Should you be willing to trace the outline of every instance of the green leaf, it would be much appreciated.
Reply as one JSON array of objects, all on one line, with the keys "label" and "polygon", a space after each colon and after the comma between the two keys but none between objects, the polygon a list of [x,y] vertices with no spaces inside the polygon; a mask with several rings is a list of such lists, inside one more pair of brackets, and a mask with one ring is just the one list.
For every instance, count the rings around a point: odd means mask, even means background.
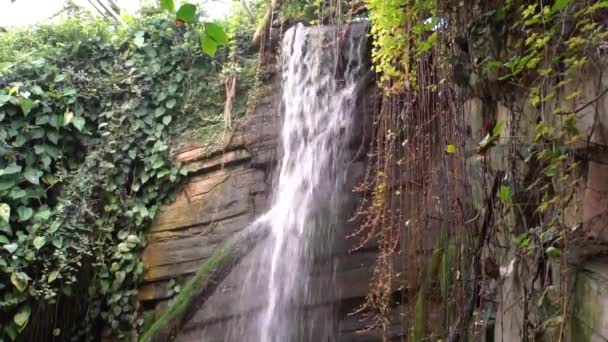
[{"label": "green leaf", "polygon": [[49,231],[51,234],[55,232],[60,228],[61,224],[59,221],[54,221],[51,225]]},{"label": "green leaf", "polygon": [[64,112],[63,121],[63,125],[64,127],[71,123],[73,118],[74,118],[74,113],[69,110],[69,108]]},{"label": "green leaf", "polygon": [[172,98],[166,101],[165,106],[169,109],[170,109],[174,108],[176,104],[176,99],[174,98]]},{"label": "green leaf", "polygon": [[5,203],[0,203],[0,220],[1,220],[8,223],[9,222],[11,209],[9,205]]},{"label": "green leaf", "polygon": [[201,47],[203,52],[208,55],[212,57],[215,56],[217,49],[217,43],[212,39],[206,35],[202,35],[201,38]]},{"label": "green leaf", "polygon": [[25,171],[23,173],[23,177],[28,181],[33,184],[38,185],[40,177],[42,177],[43,173],[42,171],[30,167],[26,167]]},{"label": "green leaf", "polygon": [[167,110],[163,107],[158,107],[156,108],[154,113],[155,117],[159,117],[163,115],[166,111]]},{"label": "green leaf", "polygon": [[15,174],[21,172],[22,168],[22,167],[13,162],[5,168],[4,169],[0,169],[0,176],[4,175],[8,175]]},{"label": "green leaf", "polygon": [[507,186],[501,185],[499,191],[499,197],[503,203],[508,203],[511,198],[511,188]]},{"label": "green leaf", "polygon": [[[35,219],[39,220],[44,221],[48,220],[51,214],[51,211],[48,209],[42,209],[44,210],[40,210],[34,215]],[[46,206],[47,205],[43,206],[46,207]]]},{"label": "green leaf", "polygon": [[457,152],[457,148],[454,144],[450,144],[445,147],[445,152],[448,154],[453,154]]},{"label": "green leaf", "polygon": [[27,116],[31,110],[33,105],[33,101],[30,99],[26,98],[22,98],[20,102],[21,102],[21,108],[23,112],[24,116]]},{"label": "green leaf", "polygon": [[0,190],[7,190],[11,188],[15,185],[15,180],[11,178],[12,179],[0,180]]},{"label": "green leaf", "polygon": [[172,117],[169,115],[165,116],[162,119],[163,124],[168,125],[169,125],[172,120]]},{"label": "green leaf", "polygon": [[176,18],[179,20],[182,20],[186,22],[190,22],[195,18],[197,10],[196,6],[192,4],[186,3],[181,6],[178,10],[176,14]]},{"label": "green leaf", "polygon": [[28,220],[32,217],[33,213],[33,209],[25,206],[21,206],[17,208],[17,213],[19,217],[19,222],[23,222]]},{"label": "green leaf", "polygon": [[47,283],[51,283],[56,280],[59,274],[59,272],[57,271],[53,271],[51,272],[50,272],[47,279]]},{"label": "green leaf", "polygon": [[31,90],[33,94],[40,96],[44,94],[44,92],[40,86],[36,85],[35,85],[33,86],[32,86]]},{"label": "green leaf", "polygon": [[520,248],[524,248],[528,247],[530,242],[530,238],[528,232],[524,232],[515,238],[515,242]]},{"label": "green leaf", "polygon": [[178,87],[177,84],[172,84],[168,86],[168,92],[171,94],[175,94],[177,90]]},{"label": "green leaf", "polygon": [[33,244],[36,249],[38,250],[42,248],[46,243],[46,238],[43,236],[38,236],[33,240]]},{"label": "green leaf", "polygon": [[82,131],[85,125],[85,119],[81,116],[75,116],[72,123],[75,128],[79,131]]},{"label": "green leaf", "polygon": [[18,329],[20,332],[25,328],[29,321],[31,314],[31,308],[29,304],[25,304],[23,305],[22,305],[18,312],[13,318],[14,323],[18,326]]},{"label": "green leaf", "polygon": [[18,246],[17,243],[11,243],[3,246],[4,249],[8,251],[8,252],[12,254],[13,253],[17,250]]},{"label": "green leaf", "polygon": [[144,46],[145,46],[145,38],[143,36],[139,36],[134,38],[133,42],[136,46],[140,48]]},{"label": "green leaf", "polygon": [[25,197],[27,193],[26,192],[26,191],[22,189],[17,187],[12,189],[10,195],[11,199],[15,200],[18,199]]},{"label": "green leaf", "polygon": [[160,0],[160,2],[161,8],[165,10],[170,12],[174,12],[175,10],[175,5],[173,0]]},{"label": "green leaf", "polygon": [[207,36],[208,36],[212,39],[219,45],[227,44],[228,42],[228,37],[222,28],[222,27],[217,24],[213,23],[209,22],[211,23],[205,23],[205,28]]},{"label": "green leaf", "polygon": [[15,272],[11,274],[11,283],[21,292],[23,292],[27,287],[30,279],[28,275],[22,272]]},{"label": "green leaf", "polygon": [[561,256],[561,252],[558,248],[551,246],[552,247],[548,247],[546,251],[546,254],[550,257],[556,258]]},{"label": "green leaf", "polygon": [[493,137],[497,137],[500,136],[505,124],[505,122],[501,120],[498,120],[492,130],[492,135]]},{"label": "green leaf", "polygon": [[559,11],[567,7],[571,2],[571,0],[555,0],[555,1],[552,7],[552,11],[555,12]]}]

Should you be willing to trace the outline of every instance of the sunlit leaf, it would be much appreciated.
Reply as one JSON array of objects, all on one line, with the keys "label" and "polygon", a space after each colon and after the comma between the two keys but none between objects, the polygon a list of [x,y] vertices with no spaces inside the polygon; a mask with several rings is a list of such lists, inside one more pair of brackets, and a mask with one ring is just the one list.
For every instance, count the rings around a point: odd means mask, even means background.
[{"label": "sunlit leaf", "polygon": [[29,305],[27,304],[23,304],[25,305],[22,305],[18,312],[13,318],[14,323],[18,326],[19,331],[21,331],[25,328],[29,321],[31,314],[31,309]]},{"label": "sunlit leaf", "polygon": [[186,22],[190,22],[195,18],[197,10],[196,6],[192,4],[186,3],[181,6],[178,10],[176,14],[176,18],[179,20],[182,20]]},{"label": "sunlit leaf", "polygon": [[46,243],[46,238],[43,236],[39,236],[35,238],[34,237],[33,243],[34,247],[38,250],[42,248]]},{"label": "sunlit leaf", "polygon": [[171,109],[175,107],[176,103],[176,99],[172,98],[166,101],[165,106],[169,109]]},{"label": "sunlit leaf", "polygon": [[11,209],[9,205],[6,203],[0,203],[0,220],[4,221],[5,222],[9,222]]},{"label": "sunlit leaf", "polygon": [[59,272],[57,271],[53,271],[51,272],[50,272],[47,279],[47,283],[51,283],[56,280],[59,274]]},{"label": "sunlit leaf", "polygon": [[561,10],[567,7],[571,2],[571,0],[555,0],[555,1],[552,7],[552,11],[556,12]]},{"label": "sunlit leaf", "polygon": [[495,137],[501,136],[500,135],[505,125],[505,122],[501,120],[498,120],[492,130],[492,135]]},{"label": "sunlit leaf", "polygon": [[203,52],[208,55],[212,57],[215,56],[217,49],[217,43],[212,39],[206,35],[202,35],[201,40],[201,47]]},{"label": "sunlit leaf", "polygon": [[63,126],[66,126],[71,123],[74,116],[74,113],[69,110],[69,108],[66,108],[66,111],[64,112],[63,119]]},{"label": "sunlit leaf", "polygon": [[228,37],[222,28],[217,24],[210,22],[209,23],[205,23],[205,28],[207,36],[208,36],[212,39],[219,45],[227,44],[228,42]]},{"label": "sunlit leaf", "polygon": [[18,291],[22,292],[27,288],[30,279],[28,275],[22,272],[15,272],[11,274],[11,283],[16,287]]},{"label": "sunlit leaf", "polygon": [[9,243],[11,244],[7,244],[3,245],[3,248],[8,251],[8,252],[12,254],[13,253],[17,250],[18,246],[16,243]]},{"label": "sunlit leaf", "polygon": [[503,203],[507,203],[510,201],[511,197],[511,188],[507,186],[501,185],[499,191],[499,197]]},{"label": "sunlit leaf", "polygon": [[160,2],[161,8],[165,10],[170,12],[174,12],[175,10],[175,5],[173,0],[160,0]]}]

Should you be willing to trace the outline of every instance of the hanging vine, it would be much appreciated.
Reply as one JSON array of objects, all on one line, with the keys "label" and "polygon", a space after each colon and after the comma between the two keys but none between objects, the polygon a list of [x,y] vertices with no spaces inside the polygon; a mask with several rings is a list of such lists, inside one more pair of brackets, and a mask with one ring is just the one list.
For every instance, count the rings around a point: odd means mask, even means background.
[{"label": "hanging vine", "polygon": [[[492,279],[510,276],[505,270],[499,271],[496,258],[515,248],[515,266],[527,282],[523,288],[524,317],[521,323],[522,341],[544,334],[563,341],[568,310],[568,272],[563,269],[557,277],[552,273],[552,262],[564,264],[573,227],[569,216],[580,188],[582,163],[580,152],[588,147],[593,131],[582,133],[577,117],[583,109],[593,105],[607,92],[599,88],[589,102],[580,104],[584,94],[578,87],[591,70],[603,70],[607,32],[604,25],[608,1],[468,1],[457,3],[446,1],[389,1],[367,0],[374,41],[373,61],[384,93],[375,117],[375,136],[370,147],[371,165],[367,179],[358,189],[367,198],[358,214],[363,222],[353,237],[360,237],[360,246],[372,240],[379,240],[380,252],[367,302],[359,310],[367,314],[372,328],[380,327],[387,337],[395,310],[403,306],[402,325],[413,341],[434,335],[452,341],[462,339],[471,329],[470,321],[479,315],[492,316],[492,306],[481,296],[493,296]],[[471,131],[471,105],[476,97],[481,102],[479,131]],[[442,324],[427,325],[429,315],[440,311]],[[558,291],[560,301],[547,304],[547,291]],[[400,273],[395,268],[395,260],[405,258],[407,271]],[[481,139],[473,144],[470,139],[478,135]],[[400,293],[400,299],[395,303],[395,293]]]}]

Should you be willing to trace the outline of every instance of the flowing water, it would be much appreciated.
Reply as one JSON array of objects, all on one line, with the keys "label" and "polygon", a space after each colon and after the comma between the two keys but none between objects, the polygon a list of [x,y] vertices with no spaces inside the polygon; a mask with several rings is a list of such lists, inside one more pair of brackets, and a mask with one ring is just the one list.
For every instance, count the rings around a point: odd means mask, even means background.
[{"label": "flowing water", "polygon": [[[246,298],[265,295],[264,305],[255,315],[254,324],[240,337],[232,331],[226,341],[286,342],[293,341],[335,341],[336,327],[331,316],[333,310],[315,310],[312,319],[306,308],[332,297],[333,286],[331,263],[316,265],[321,257],[330,254],[342,204],[341,196],[349,192],[346,188],[347,167],[353,154],[349,152],[352,131],[356,84],[363,71],[363,56],[365,49],[365,30],[359,28],[359,34],[351,34],[351,28],[305,27],[300,24],[286,31],[282,44],[281,62],[282,92],[281,110],[283,123],[281,137],[282,156],[277,181],[275,185],[271,209],[256,222],[270,226],[270,237],[259,263],[262,267],[252,270],[241,290]],[[259,272],[269,272],[260,286],[265,290],[250,294],[254,282],[259,281]],[[321,280],[314,281],[313,268],[324,275]]]}]

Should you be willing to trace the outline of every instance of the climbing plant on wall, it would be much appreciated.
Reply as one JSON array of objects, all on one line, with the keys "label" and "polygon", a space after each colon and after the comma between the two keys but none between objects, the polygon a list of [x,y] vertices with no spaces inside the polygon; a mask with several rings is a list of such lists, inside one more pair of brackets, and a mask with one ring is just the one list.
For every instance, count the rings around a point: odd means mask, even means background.
[{"label": "climbing plant on wall", "polygon": [[145,241],[143,231],[162,204],[168,201],[185,173],[169,156],[169,146],[180,124],[195,112],[184,112],[184,108],[198,102],[188,96],[199,97],[214,86],[212,79],[220,73],[213,56],[228,39],[219,24],[196,22],[191,12],[178,11],[177,18],[184,20],[180,24],[156,10],[145,10],[141,17],[128,19],[125,25],[115,27],[109,22],[92,18],[73,18],[59,24],[3,34],[0,41],[0,340],[13,340],[20,336],[26,340],[93,340],[103,325],[120,339],[135,334],[142,322],[137,313],[136,289],[144,270],[139,255]]},{"label": "climbing plant on wall", "polygon": [[[366,0],[374,43],[373,60],[384,94],[377,111],[368,180],[358,188],[368,197],[359,213],[363,218],[360,230],[354,234],[366,242],[378,238],[381,251],[368,300],[361,310],[369,314],[373,326],[388,330],[396,292],[400,291],[410,338],[417,340],[427,336],[442,336],[448,341],[462,340],[465,334],[473,333],[470,323],[475,309],[489,319],[493,313],[477,305],[481,291],[491,291],[488,279],[501,277],[491,251],[514,247],[517,256],[512,264],[523,265],[520,275],[531,282],[525,284],[521,297],[525,307],[521,324],[522,340],[531,340],[543,335],[553,340],[563,340],[568,311],[568,272],[551,279],[551,260],[565,263],[568,243],[577,227],[569,226],[568,211],[579,187],[582,164],[580,151],[588,146],[590,137],[579,131],[578,113],[595,104],[607,91],[599,88],[588,102],[580,104],[583,95],[577,86],[590,69],[601,70],[605,65],[606,19],[608,2],[563,0],[547,1],[386,1]],[[465,100],[478,98],[482,104],[481,132],[471,132],[468,126]],[[430,328],[425,322],[430,300],[441,303],[443,324]],[[509,162],[496,169],[496,146],[500,140],[509,147]],[[471,202],[472,171],[481,180],[483,197]],[[398,274],[393,267],[395,258],[405,257],[410,271]],[[501,105],[510,113],[508,124],[496,115]],[[473,133],[484,137],[472,149],[467,140]],[[429,242],[433,251],[425,254],[420,248],[419,239]],[[506,242],[498,240],[499,231],[510,237]],[[528,133],[520,128],[531,122],[533,129]],[[548,301],[555,291],[558,302]],[[421,281],[420,273],[431,275]],[[476,214],[473,204],[482,206]]]}]

